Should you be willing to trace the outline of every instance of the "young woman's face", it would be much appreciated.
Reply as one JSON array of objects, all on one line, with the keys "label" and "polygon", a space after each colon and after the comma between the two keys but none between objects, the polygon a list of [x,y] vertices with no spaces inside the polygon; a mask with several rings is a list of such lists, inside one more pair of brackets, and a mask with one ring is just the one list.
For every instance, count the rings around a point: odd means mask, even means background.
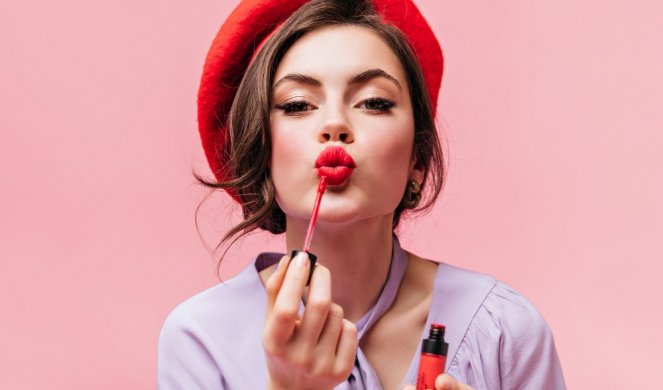
[{"label": "young woman's face", "polygon": [[345,223],[382,216],[390,218],[401,199],[408,179],[413,178],[421,183],[421,171],[414,169],[415,163],[413,159],[414,121],[407,80],[401,63],[389,47],[373,31],[357,26],[329,26],[310,32],[296,42],[287,52],[276,70],[270,118],[272,153],[270,169],[276,192],[276,200],[289,219],[308,221],[316,194],[318,178],[315,162],[321,152],[329,146],[341,146],[350,154],[356,165],[353,174],[343,184],[328,187],[322,201],[319,216],[319,223]]}]

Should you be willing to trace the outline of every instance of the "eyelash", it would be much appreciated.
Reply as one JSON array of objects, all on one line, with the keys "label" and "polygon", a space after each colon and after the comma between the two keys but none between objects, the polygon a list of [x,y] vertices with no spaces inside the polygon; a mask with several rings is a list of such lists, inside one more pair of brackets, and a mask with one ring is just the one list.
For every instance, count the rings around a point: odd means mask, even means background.
[{"label": "eyelash", "polygon": [[275,108],[283,111],[287,115],[299,115],[314,106],[303,100],[297,100],[295,101],[291,101],[283,104],[279,104],[275,105]]},{"label": "eyelash", "polygon": [[[365,106],[364,110],[365,109],[374,113],[386,112],[390,110],[391,108],[395,107],[395,102],[385,99],[376,97],[372,97],[364,100],[360,103],[360,106]],[[376,108],[368,108],[368,104],[376,104],[379,106]]]},{"label": "eyelash", "polygon": [[[356,107],[364,106],[364,110],[368,111],[374,114],[378,114],[384,112],[386,112],[396,106],[395,102],[386,99],[375,97],[368,98],[360,102]],[[283,111],[287,115],[300,115],[306,111],[310,110],[313,105],[303,100],[295,100],[297,101],[292,101],[282,104],[275,105],[275,108]],[[367,107],[370,105],[378,105],[378,107],[371,108]]]}]

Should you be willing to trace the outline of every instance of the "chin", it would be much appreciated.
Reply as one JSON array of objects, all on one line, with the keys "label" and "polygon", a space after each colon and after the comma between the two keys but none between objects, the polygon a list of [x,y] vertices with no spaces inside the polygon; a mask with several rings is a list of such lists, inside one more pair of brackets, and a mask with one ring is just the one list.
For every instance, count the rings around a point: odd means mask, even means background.
[{"label": "chin", "polygon": [[[393,218],[394,211],[400,201],[400,198],[388,199],[384,197],[375,197],[353,188],[342,188],[328,189],[323,196],[318,216],[318,224],[343,225],[366,222],[367,220],[389,216]],[[277,189],[276,201],[288,218],[295,219],[307,224],[310,218],[315,197],[314,193],[299,192],[305,195],[298,198],[294,193],[282,198]]]},{"label": "chin", "polygon": [[[364,204],[345,202],[345,204],[339,205],[335,204],[333,205],[327,204],[327,207],[321,206],[318,218],[318,224],[343,225],[362,224],[372,220],[387,218],[390,224],[393,218],[394,208],[389,207],[388,205]],[[375,207],[377,206],[385,206],[383,207]]]}]

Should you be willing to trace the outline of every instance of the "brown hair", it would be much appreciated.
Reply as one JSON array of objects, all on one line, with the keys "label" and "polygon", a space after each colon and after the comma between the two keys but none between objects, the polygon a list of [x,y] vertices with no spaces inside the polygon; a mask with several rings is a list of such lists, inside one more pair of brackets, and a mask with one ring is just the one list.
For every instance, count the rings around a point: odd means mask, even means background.
[{"label": "brown hair", "polygon": [[[275,190],[268,167],[271,154],[271,143],[269,127],[273,79],[278,65],[289,48],[306,33],[323,26],[347,24],[367,28],[378,34],[394,52],[401,62],[406,74],[412,103],[415,129],[413,152],[420,167],[424,169],[422,188],[427,188],[423,202],[416,210],[426,210],[434,203],[442,188],[446,172],[428,91],[421,67],[405,35],[397,28],[381,21],[370,0],[315,0],[305,4],[292,14],[272,36],[268,38],[247,69],[235,96],[228,118],[228,139],[223,150],[218,151],[228,162],[232,179],[223,182],[209,181],[194,172],[195,178],[202,184],[212,189],[225,189],[237,194],[241,202],[244,220],[226,233],[218,246],[235,236],[231,244],[244,235],[258,228],[277,234],[286,232],[286,217],[275,200]],[[402,201],[395,209],[392,226],[396,227],[405,208]]]}]

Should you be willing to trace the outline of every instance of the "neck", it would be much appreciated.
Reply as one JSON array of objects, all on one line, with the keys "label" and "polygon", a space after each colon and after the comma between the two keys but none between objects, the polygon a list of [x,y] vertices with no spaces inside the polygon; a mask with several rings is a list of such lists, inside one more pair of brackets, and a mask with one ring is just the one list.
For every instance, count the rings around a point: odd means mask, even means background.
[{"label": "neck", "polygon": [[[391,223],[392,214],[347,224],[318,223],[311,245],[310,252],[316,254],[319,263],[330,269],[332,276],[332,301],[342,306],[347,319],[356,322],[375,304],[388,275],[392,251],[393,240]],[[288,253],[295,249],[302,249],[308,222],[288,219],[287,223],[286,242]]]}]

